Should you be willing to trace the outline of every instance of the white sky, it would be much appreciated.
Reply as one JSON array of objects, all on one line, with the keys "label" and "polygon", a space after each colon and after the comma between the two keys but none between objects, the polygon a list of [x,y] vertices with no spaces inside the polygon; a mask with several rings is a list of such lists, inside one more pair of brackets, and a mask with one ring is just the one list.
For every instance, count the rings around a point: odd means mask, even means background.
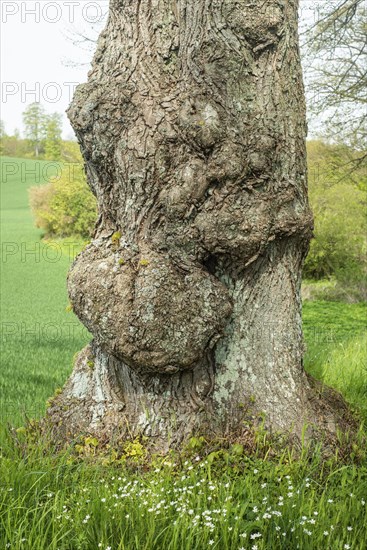
[{"label": "white sky", "polygon": [[[4,122],[6,131],[11,135],[15,128],[22,129],[22,113],[29,104],[35,101],[40,101],[47,111],[64,113],[71,99],[75,84],[86,81],[92,52],[80,46],[75,46],[70,38],[75,30],[95,37],[93,20],[103,20],[108,8],[108,0],[41,0],[35,1],[1,0],[1,86],[0,117]],[[72,131],[65,114],[63,137],[71,137]],[[75,65],[70,67],[70,61]]]},{"label": "white sky", "polygon": [[[64,113],[71,99],[74,85],[86,81],[92,55],[92,51],[85,47],[74,45],[70,37],[77,32],[93,37],[97,36],[95,29],[102,29],[108,9],[108,0],[1,0],[0,8],[1,34],[1,84],[0,117],[4,122],[6,132],[12,134],[15,128],[22,130],[22,113],[29,104],[35,101],[40,101],[48,113],[55,112]],[[302,22],[314,20],[317,14],[317,7],[319,0],[301,0],[300,18]],[[74,134],[64,114],[63,125],[63,138],[69,138]]]}]

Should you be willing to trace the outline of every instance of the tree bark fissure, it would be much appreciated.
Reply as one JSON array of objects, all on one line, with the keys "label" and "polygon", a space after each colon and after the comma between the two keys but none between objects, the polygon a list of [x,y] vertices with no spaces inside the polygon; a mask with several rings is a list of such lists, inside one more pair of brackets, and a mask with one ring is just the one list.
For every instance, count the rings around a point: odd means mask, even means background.
[{"label": "tree bark fissure", "polygon": [[80,353],[72,376],[49,414],[62,419],[71,429],[111,433],[145,433],[164,446],[178,443],[195,431],[235,430],[245,420],[253,422],[263,411],[271,428],[301,434],[304,422],[320,423],[319,411],[311,399],[312,391],[302,367],[302,341],[300,287],[301,268],[312,233],[312,219],[307,198],[305,140],[305,111],[297,32],[297,1],[273,0],[252,3],[240,0],[111,0],[109,21],[100,38],[87,85],[78,86],[69,114],[84,155],[89,184],[97,197],[100,215],[93,240],[75,261],[68,275],[68,289],[75,312],[94,336],[93,343]]}]

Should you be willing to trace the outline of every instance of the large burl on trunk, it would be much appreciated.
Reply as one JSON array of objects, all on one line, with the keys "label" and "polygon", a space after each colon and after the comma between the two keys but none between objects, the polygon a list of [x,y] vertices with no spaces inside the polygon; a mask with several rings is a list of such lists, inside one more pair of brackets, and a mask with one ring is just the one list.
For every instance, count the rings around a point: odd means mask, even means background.
[{"label": "large burl on trunk", "polygon": [[195,431],[215,433],[234,430],[264,414],[269,428],[301,434],[304,422],[335,429],[334,414],[312,387],[302,368],[303,343],[301,321],[300,282],[302,265],[312,233],[312,218],[307,199],[305,142],[306,131],[304,96],[298,46],[297,25],[297,0],[111,0],[108,23],[100,38],[88,82],[78,87],[68,113],[83,152],[89,184],[98,199],[99,216],[93,240],[75,261],[69,273],[68,288],[74,311],[93,335],[93,342],[79,354],[72,376],[48,413],[72,433],[85,431],[106,436],[145,433],[160,447],[178,444]]}]

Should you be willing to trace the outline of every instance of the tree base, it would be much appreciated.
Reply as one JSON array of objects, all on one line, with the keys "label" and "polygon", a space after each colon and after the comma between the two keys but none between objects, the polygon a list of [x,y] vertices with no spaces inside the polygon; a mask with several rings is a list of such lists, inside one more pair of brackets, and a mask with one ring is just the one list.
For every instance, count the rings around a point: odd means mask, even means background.
[{"label": "tree base", "polygon": [[272,433],[293,434],[298,442],[303,438],[320,438],[322,433],[335,436],[338,427],[345,432],[354,425],[347,406],[339,394],[309,378],[302,366],[303,346],[300,293],[300,267],[304,253],[298,239],[275,244],[242,273],[230,276],[227,268],[218,266],[212,272],[227,288],[233,302],[233,312],[224,335],[213,349],[209,349],[198,364],[192,369],[169,374],[140,372],[129,366],[94,341],[78,355],[73,373],[62,392],[54,401],[48,412],[51,421],[67,434],[89,433],[110,440],[141,435],[148,436],[154,447],[163,450],[178,446],[193,435],[224,436],[237,433],[244,425],[253,427],[262,424]]},{"label": "tree base", "polygon": [[292,425],[275,425],[271,415],[267,416],[251,396],[224,412],[215,400],[215,371],[210,363],[192,371],[180,374],[143,377],[135,374],[129,367],[109,357],[93,343],[85,348],[78,356],[73,373],[60,395],[54,398],[47,413],[59,440],[69,440],[80,435],[92,435],[105,443],[116,444],[124,440],[144,436],[148,438],[147,446],[157,452],[168,452],[170,448],[179,449],[190,437],[201,435],[209,439],[224,438],[235,440],[244,433],[262,426],[272,435],[286,435],[297,446],[303,441],[325,441],[328,447],[335,441],[338,429],[344,433],[356,430],[356,423],[341,395],[308,376],[304,375],[304,386],[302,394],[303,412]]}]

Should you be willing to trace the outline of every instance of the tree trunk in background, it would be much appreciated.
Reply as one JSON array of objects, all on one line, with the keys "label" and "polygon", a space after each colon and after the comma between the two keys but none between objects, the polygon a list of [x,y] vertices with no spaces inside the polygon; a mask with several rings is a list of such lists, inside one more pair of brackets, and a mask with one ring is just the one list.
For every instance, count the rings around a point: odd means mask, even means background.
[{"label": "tree trunk in background", "polygon": [[72,265],[68,280],[70,298],[77,315],[94,336],[92,344],[80,352],[72,376],[48,413],[72,433],[86,431],[107,436],[145,433],[160,447],[178,444],[195,432],[216,433],[235,431],[245,422],[255,422],[264,412],[268,428],[301,434],[304,421],[335,430],[334,415],[312,388],[302,368],[303,351],[300,292],[301,270],[312,233],[312,218],[307,199],[305,139],[306,133],[304,96],[298,46],[296,0],[257,1],[239,0],[111,0],[108,25],[100,37],[88,83],[78,87],[69,114],[84,155],[89,183],[98,200],[100,214],[93,240]]}]

